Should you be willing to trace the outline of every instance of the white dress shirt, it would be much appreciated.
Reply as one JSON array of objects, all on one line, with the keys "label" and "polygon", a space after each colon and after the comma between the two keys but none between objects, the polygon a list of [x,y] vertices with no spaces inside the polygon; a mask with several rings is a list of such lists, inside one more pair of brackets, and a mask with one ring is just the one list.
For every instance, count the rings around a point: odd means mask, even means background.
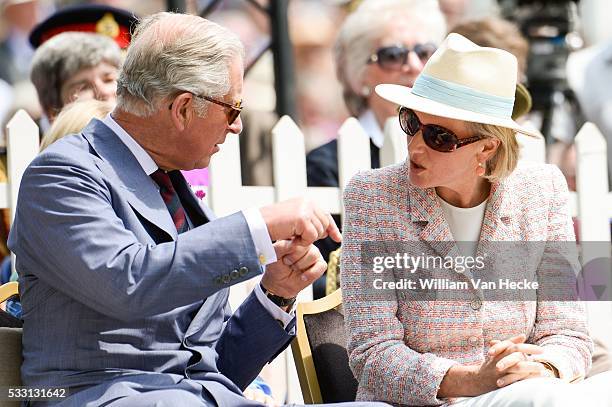
[{"label": "white dress shirt", "polygon": [[[262,267],[277,261],[275,251],[264,220],[259,210],[255,208],[250,208],[242,211],[246,221]],[[151,175],[159,168],[153,159],[112,117],[110,113],[101,121],[115,133],[131,152],[147,175]],[[257,298],[261,303],[270,313],[274,318],[282,322],[285,328],[293,320],[293,315],[284,311],[270,300],[263,292],[258,283],[254,289]]]},{"label": "white dress shirt", "polygon": [[384,134],[377,121],[373,111],[368,109],[358,117],[358,121],[362,127],[371,139],[374,145],[379,148],[382,148],[384,141]]}]

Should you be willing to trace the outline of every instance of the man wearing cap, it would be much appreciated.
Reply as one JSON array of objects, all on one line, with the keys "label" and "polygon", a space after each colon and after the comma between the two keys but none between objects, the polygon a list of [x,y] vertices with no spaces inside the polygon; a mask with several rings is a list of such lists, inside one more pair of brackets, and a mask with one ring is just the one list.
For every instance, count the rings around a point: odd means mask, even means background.
[{"label": "man wearing cap", "polygon": [[[58,406],[239,406],[262,405],[245,399],[241,393],[263,367],[286,347],[293,337],[295,320],[290,310],[298,292],[322,274],[326,266],[313,242],[328,235],[340,241],[341,236],[330,215],[312,203],[299,198],[258,209],[253,208],[217,219],[193,194],[179,171],[206,167],[229,133],[238,134],[243,126],[240,118],[243,75],[243,46],[232,32],[197,16],[161,13],[146,18],[136,30],[118,81],[118,105],[104,120],[93,120],[81,134],[64,137],[41,153],[25,171],[9,245],[17,260],[24,313],[22,380],[26,386],[56,386],[70,389],[71,396],[58,402]],[[261,282],[232,316],[228,305],[229,286],[262,274]]]}]

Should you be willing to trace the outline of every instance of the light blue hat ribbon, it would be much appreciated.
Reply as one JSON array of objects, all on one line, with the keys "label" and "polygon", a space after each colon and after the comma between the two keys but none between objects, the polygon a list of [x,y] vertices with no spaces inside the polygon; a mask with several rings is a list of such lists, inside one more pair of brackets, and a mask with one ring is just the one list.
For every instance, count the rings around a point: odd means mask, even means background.
[{"label": "light blue hat ribbon", "polygon": [[412,89],[412,94],[454,107],[474,112],[506,119],[511,118],[514,102],[514,97],[510,98],[493,95],[476,90],[466,86],[443,80],[421,73],[417,78]]}]

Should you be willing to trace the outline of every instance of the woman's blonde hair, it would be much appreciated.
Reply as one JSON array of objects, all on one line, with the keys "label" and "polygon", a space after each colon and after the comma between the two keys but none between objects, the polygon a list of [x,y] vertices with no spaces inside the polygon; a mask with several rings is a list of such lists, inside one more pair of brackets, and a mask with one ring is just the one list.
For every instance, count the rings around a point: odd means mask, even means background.
[{"label": "woman's blonde hair", "polygon": [[469,122],[469,127],[472,133],[492,137],[501,141],[495,154],[486,162],[485,167],[486,171],[484,177],[493,183],[506,177],[512,173],[517,165],[520,153],[514,130],[509,128],[488,124]]},{"label": "woman's blonde hair", "polygon": [[73,102],[67,105],[63,108],[51,127],[45,134],[41,142],[40,150],[42,151],[55,141],[69,134],[79,133],[93,118],[103,119],[115,106],[111,103],[106,101],[90,100]]}]

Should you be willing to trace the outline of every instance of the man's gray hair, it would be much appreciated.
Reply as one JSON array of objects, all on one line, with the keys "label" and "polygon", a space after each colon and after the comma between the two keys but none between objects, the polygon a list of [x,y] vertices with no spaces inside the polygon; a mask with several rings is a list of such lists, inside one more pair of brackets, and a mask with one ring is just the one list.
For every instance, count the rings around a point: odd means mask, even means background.
[{"label": "man's gray hair", "polygon": [[36,51],[33,58],[30,77],[37,91],[40,103],[45,112],[59,112],[63,106],[61,95],[62,85],[69,79],[81,70],[94,67],[103,61],[120,69],[122,57],[121,49],[113,40],[106,36],[98,34],[75,32],[66,32],[57,35],[42,44]]},{"label": "man's gray hair", "polygon": [[368,108],[366,97],[362,95],[363,81],[368,59],[376,49],[377,44],[385,34],[390,23],[395,20],[405,20],[406,25],[416,23],[423,28],[426,39],[438,46],[446,34],[446,25],[444,17],[439,8],[437,0],[365,0],[355,11],[346,18],[340,30],[334,49],[337,76],[343,88],[343,96],[349,112],[354,116],[358,116]]},{"label": "man's gray hair", "polygon": [[[230,65],[236,57],[244,58],[243,45],[235,34],[220,25],[196,16],[161,12],[143,19],[134,32],[118,82],[118,108],[137,116],[146,117],[151,115],[179,92],[190,92],[196,95],[203,95],[219,98],[224,96],[230,91]],[[198,115],[203,116],[207,106],[202,99],[194,99]]]}]

